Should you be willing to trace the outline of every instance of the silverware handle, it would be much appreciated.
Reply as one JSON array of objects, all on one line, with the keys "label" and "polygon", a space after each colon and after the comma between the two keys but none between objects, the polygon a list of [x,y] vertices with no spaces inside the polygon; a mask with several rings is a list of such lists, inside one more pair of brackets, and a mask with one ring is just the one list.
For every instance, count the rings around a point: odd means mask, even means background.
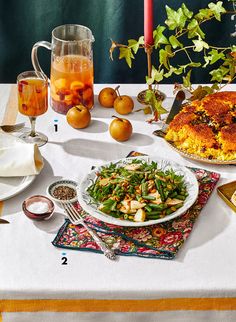
[{"label": "silverware handle", "polygon": [[157,130],[153,132],[153,134],[159,137],[164,138],[166,134],[163,130]]},{"label": "silverware handle", "polygon": [[112,260],[116,259],[116,256],[113,250],[110,249],[101,239],[97,234],[97,233],[90,228],[84,221],[81,221],[81,223],[88,231],[95,241],[99,246],[103,252],[106,257]]}]

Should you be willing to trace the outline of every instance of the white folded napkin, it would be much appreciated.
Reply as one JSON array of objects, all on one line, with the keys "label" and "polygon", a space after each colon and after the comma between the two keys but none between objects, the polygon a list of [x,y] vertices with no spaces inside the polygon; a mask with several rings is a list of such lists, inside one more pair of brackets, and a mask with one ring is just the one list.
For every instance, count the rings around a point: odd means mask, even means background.
[{"label": "white folded napkin", "polygon": [[0,132],[0,177],[25,176],[31,175],[35,175],[39,173],[43,167],[44,163],[43,164],[43,159],[38,148],[36,144],[29,144],[24,142],[18,138],[11,135]]}]

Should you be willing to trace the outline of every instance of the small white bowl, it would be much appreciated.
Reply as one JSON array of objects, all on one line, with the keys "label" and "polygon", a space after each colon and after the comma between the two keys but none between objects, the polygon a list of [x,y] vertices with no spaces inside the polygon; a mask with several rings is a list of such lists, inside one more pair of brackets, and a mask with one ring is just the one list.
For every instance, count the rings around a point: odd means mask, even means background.
[{"label": "small white bowl", "polygon": [[[47,194],[51,200],[52,199],[55,203],[56,202],[60,207],[62,202],[63,203],[69,202],[73,203],[77,201],[77,184],[76,182],[72,180],[62,179],[63,180],[59,180],[52,183],[47,187]],[[60,186],[66,186],[71,188],[75,190],[76,195],[74,198],[66,200],[61,200],[57,198],[53,195],[54,190]]]}]

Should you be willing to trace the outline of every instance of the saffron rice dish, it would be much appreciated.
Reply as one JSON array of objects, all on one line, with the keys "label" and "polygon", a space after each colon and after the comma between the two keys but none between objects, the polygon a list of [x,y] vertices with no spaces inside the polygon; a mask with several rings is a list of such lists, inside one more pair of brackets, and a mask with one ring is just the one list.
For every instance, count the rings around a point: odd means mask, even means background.
[{"label": "saffron rice dish", "polygon": [[179,149],[190,154],[193,154],[210,160],[214,159],[222,161],[236,160],[236,92],[218,92],[216,93],[207,95],[201,100],[196,100],[185,106],[183,108],[180,113],[178,113],[169,125],[165,139],[171,142]]}]

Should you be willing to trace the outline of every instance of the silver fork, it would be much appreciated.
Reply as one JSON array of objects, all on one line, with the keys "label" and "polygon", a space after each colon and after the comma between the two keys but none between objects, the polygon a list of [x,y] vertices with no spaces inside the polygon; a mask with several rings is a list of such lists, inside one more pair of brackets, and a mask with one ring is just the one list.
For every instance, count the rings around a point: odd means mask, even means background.
[{"label": "silver fork", "polygon": [[20,123],[13,125],[0,125],[0,129],[1,129],[5,132],[13,132],[18,131],[24,127],[25,125],[25,123],[23,122],[21,123]]},{"label": "silver fork", "polygon": [[84,226],[99,246],[103,252],[106,257],[111,260],[115,260],[116,258],[116,256],[113,250],[110,249],[100,238],[97,234],[97,233],[92,230],[84,221],[82,217],[78,211],[70,202],[65,202],[67,203],[60,203],[63,208],[67,214],[71,222],[76,225],[80,224]]}]

